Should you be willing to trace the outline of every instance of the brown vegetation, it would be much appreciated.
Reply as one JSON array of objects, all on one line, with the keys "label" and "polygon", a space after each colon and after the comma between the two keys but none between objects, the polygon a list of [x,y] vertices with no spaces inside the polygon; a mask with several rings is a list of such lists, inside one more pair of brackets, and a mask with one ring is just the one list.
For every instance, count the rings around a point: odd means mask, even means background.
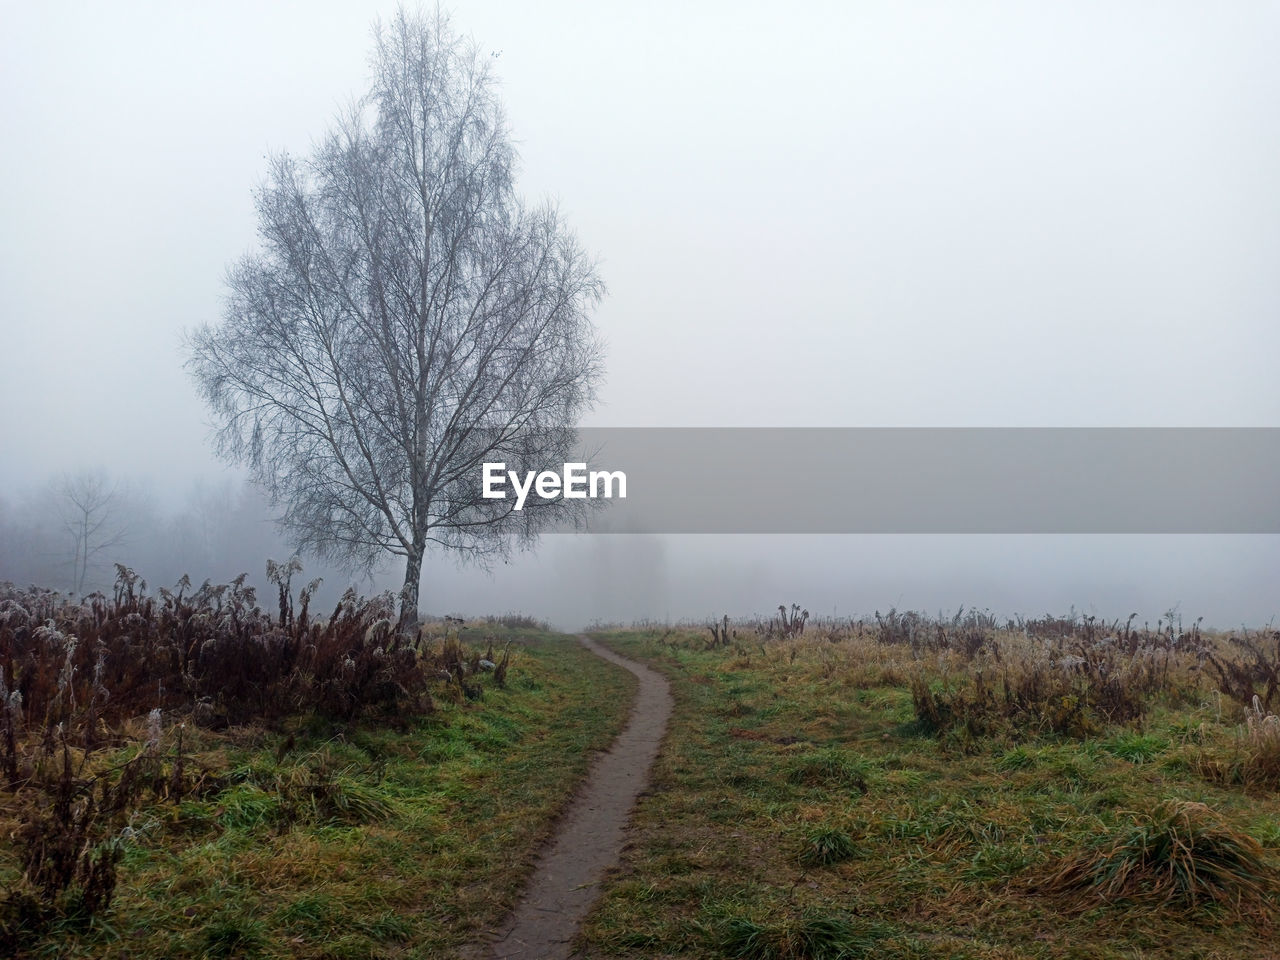
[{"label": "brown vegetation", "polygon": [[[480,653],[466,654],[456,640],[428,650],[394,631],[392,597],[361,599],[348,591],[327,619],[314,618],[309,608],[316,581],[293,596],[290,578],[302,568],[295,561],[268,565],[268,575],[278,587],[278,616],[263,612],[241,576],[224,586],[205,583],[194,591],[188,578],[152,597],[136,573],[120,565],[113,595],[93,594],[78,603],[49,590],[0,588],[0,756],[22,876],[0,899],[0,945],[14,949],[20,932],[38,931],[55,918],[86,919],[112,903],[122,838],[130,829],[130,816],[143,801],[175,803],[225,785],[183,752],[185,723],[216,729],[307,713],[343,723],[359,718],[398,724],[433,709],[428,679],[447,680],[454,697],[476,698],[480,689],[465,678],[479,669]],[[351,799],[335,790],[322,769],[276,791],[313,807]],[[169,750],[160,748],[165,719],[177,728]],[[506,652],[494,671],[503,682],[510,655]],[[147,717],[145,735],[137,729],[141,717]]]}]

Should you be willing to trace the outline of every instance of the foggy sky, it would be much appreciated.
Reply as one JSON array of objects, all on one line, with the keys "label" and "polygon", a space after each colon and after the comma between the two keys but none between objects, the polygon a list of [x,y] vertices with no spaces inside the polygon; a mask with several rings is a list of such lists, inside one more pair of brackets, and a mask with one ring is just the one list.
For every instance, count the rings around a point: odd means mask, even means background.
[{"label": "foggy sky", "polygon": [[[608,426],[1270,426],[1280,420],[1280,280],[1278,6],[1264,3],[804,4],[784,16],[779,4],[634,4],[456,2],[453,21],[491,51],[522,157],[521,192],[554,198],[601,265],[610,293],[595,317],[609,345],[603,402],[587,423]],[[251,195],[274,149],[304,153],[344,103],[365,89],[370,23],[394,3],[3,3],[0,206],[0,497],[13,497],[61,471],[100,465],[180,504],[196,481],[229,475],[210,453],[206,413],[181,366],[182,331],[219,318],[223,270],[256,239]],[[1220,623],[1261,622],[1276,613],[1277,537],[554,538],[490,576],[435,558],[425,580],[423,609],[469,613],[523,609],[561,622],[767,611],[793,599],[819,612],[974,604],[1027,613],[1093,605],[1110,615],[1158,615],[1172,604]]]}]

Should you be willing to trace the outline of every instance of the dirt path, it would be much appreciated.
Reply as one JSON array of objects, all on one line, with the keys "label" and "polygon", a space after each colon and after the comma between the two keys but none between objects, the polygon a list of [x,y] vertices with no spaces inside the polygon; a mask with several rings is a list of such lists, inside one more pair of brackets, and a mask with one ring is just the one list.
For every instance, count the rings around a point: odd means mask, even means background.
[{"label": "dirt path", "polygon": [[647,782],[649,768],[658,752],[673,705],[667,682],[658,672],[620,656],[584,637],[582,643],[597,655],[630,671],[639,679],[639,690],[627,725],[608,750],[596,761],[577,797],[571,803],[552,841],[541,853],[521,902],[488,947],[487,956],[497,960],[565,960],[571,956],[571,941],[599,893],[598,885],[606,870],[620,858],[626,824],[637,797]]}]

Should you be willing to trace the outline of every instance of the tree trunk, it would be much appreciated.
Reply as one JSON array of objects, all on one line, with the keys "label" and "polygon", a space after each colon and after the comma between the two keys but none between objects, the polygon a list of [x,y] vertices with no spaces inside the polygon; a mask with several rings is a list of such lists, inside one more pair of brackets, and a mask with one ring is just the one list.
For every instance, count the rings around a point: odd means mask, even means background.
[{"label": "tree trunk", "polygon": [[413,552],[407,557],[404,583],[400,594],[401,602],[398,630],[401,635],[409,635],[415,633],[418,627],[418,608],[422,561],[425,545],[415,545]]},{"label": "tree trunk", "polygon": [[76,584],[75,593],[82,596],[87,570],[88,536],[87,527],[87,515],[82,518],[81,529],[78,535],[77,550],[77,559],[75,572]]}]

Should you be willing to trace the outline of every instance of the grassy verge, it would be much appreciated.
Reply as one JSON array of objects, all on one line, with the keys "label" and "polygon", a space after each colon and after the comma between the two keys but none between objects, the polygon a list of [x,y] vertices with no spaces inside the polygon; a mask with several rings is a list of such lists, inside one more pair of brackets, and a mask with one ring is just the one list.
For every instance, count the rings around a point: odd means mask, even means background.
[{"label": "grassy verge", "polygon": [[589,955],[627,957],[833,958],[838,957],[960,958],[1263,957],[1274,955],[1273,906],[1280,901],[1280,792],[1216,775],[1240,749],[1240,711],[1188,674],[1151,699],[1139,720],[1104,725],[1074,737],[1011,723],[990,732],[930,731],[917,712],[911,681],[939,684],[938,673],[980,669],[919,661],[907,650],[815,639],[744,642],[709,650],[706,636],[668,631],[613,632],[600,637],[616,650],[658,667],[671,679],[677,705],[651,791],[638,805],[635,840],[583,932]]},{"label": "grassy verge", "polygon": [[[206,768],[212,787],[178,803],[154,803],[132,815],[113,905],[84,928],[67,919],[29,950],[31,954],[65,957],[452,957],[460,946],[498,923],[517,894],[536,849],[597,749],[604,747],[621,728],[634,685],[632,676],[585,651],[573,638],[517,631],[505,690],[480,674],[480,699],[439,702],[436,712],[398,729],[361,724],[335,725],[297,718],[278,729],[236,728],[217,734],[189,727],[184,732],[188,768]],[[483,650],[490,635],[504,643],[506,630],[489,627],[462,631],[461,642]],[[0,883],[11,883],[19,872],[11,852],[0,841]]]}]

